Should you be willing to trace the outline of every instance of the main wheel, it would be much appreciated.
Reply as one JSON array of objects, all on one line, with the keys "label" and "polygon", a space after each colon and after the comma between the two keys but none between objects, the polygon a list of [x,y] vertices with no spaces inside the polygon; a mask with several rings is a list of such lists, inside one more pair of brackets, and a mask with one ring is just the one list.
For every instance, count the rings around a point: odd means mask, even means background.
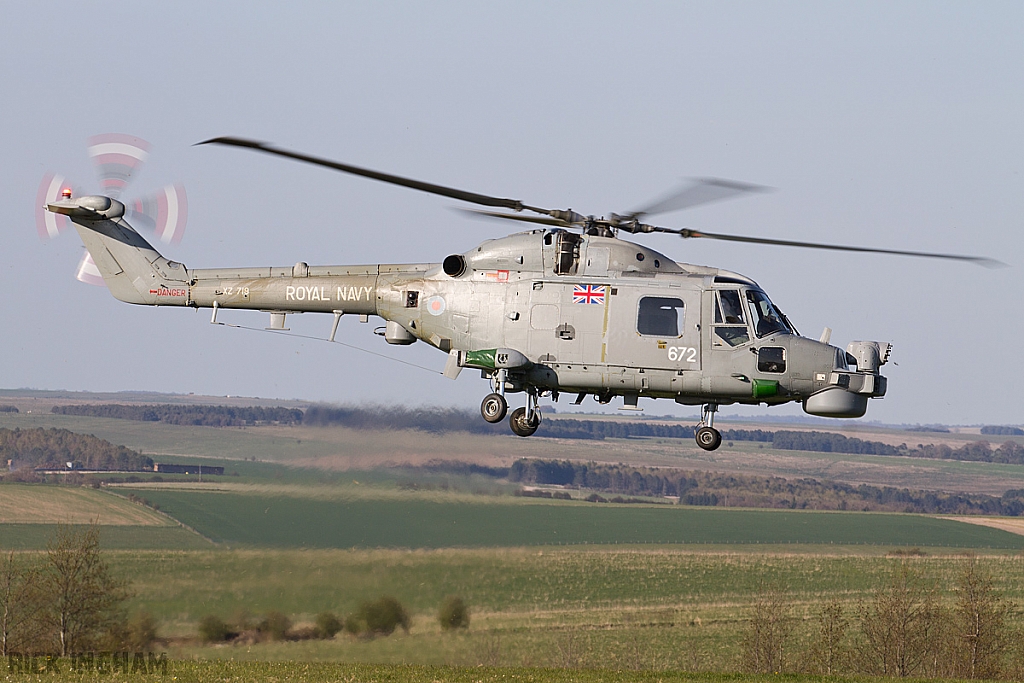
[{"label": "main wheel", "polygon": [[707,451],[711,451],[715,450],[721,445],[722,437],[719,431],[710,427],[702,427],[695,433],[695,438],[698,446]]},{"label": "main wheel", "polygon": [[491,393],[484,398],[481,404],[480,411],[484,420],[490,423],[497,423],[504,419],[507,413],[507,403],[504,397],[497,393]]},{"label": "main wheel", "polygon": [[533,435],[539,427],[540,423],[539,417],[535,416],[532,421],[527,418],[527,413],[526,408],[521,407],[516,409],[511,413],[509,422],[511,430],[518,436],[527,437]]}]

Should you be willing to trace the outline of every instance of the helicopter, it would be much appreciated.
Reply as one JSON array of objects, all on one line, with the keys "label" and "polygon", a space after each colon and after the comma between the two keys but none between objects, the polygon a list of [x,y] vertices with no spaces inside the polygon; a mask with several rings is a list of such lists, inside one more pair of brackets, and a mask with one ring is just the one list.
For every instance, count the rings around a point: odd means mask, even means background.
[{"label": "helicopter", "polygon": [[[495,424],[507,418],[512,433],[524,437],[534,435],[541,423],[540,398],[574,393],[577,406],[589,395],[604,405],[621,396],[624,409],[638,410],[639,398],[665,398],[702,409],[694,435],[698,447],[711,452],[723,441],[713,422],[720,405],[800,403],[809,415],[854,419],[865,415],[869,399],[885,397],[888,379],[879,372],[890,358],[891,343],[853,340],[844,348],[831,345],[828,327],[817,340],[804,337],[753,279],[728,270],[680,262],[621,236],[656,233],[736,242],[934,258],[999,265],[983,257],[846,246],[724,234],[646,224],[645,217],[768,189],[734,181],[704,178],[640,210],[601,217],[528,205],[519,200],[484,195],[357,167],[242,138],[218,137],[200,143],[249,149],[482,206],[467,210],[487,217],[531,223],[529,230],[486,241],[466,252],[449,254],[439,263],[318,266],[300,262],[292,266],[192,269],[164,257],[125,221],[125,206],[115,198],[91,195],[74,198],[68,190],[44,208],[70,218],[113,297],[131,304],[211,309],[214,324],[221,309],[250,309],[270,313],[270,330],[286,330],[286,315],[310,312],[335,316],[328,341],[335,341],[341,316],[380,317],[386,324],[374,330],[390,345],[409,345],[421,340],[447,354],[443,375],[455,380],[463,369],[478,370],[491,388],[479,407],[483,420]],[[525,394],[524,404],[508,413],[508,394]]]}]

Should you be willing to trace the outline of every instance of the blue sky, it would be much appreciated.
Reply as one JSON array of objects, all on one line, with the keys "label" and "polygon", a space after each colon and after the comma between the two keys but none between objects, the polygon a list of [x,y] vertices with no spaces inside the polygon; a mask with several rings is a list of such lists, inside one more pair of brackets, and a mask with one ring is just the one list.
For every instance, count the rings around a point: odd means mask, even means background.
[{"label": "blue sky", "polygon": [[[208,312],[130,307],[73,278],[82,247],[73,233],[44,244],[35,236],[33,203],[42,174],[56,170],[96,190],[84,141],[93,134],[126,131],[152,142],[152,156],[126,195],[135,197],[177,180],[189,190],[190,222],[183,242],[163,253],[192,267],[437,261],[507,232],[505,224],[471,220],[451,210],[452,201],[238,150],[191,145],[217,135],[247,136],[347,162],[489,194],[593,213],[630,210],[695,176],[718,176],[771,186],[779,191],[659,217],[660,224],[782,238],[994,256],[1012,267],[994,271],[963,264],[647,237],[644,242],[680,261],[724,267],[754,277],[808,337],[833,327],[833,343],[876,338],[894,343],[888,397],[872,403],[867,418],[887,422],[1022,423],[1024,308],[1020,302],[1024,243],[1024,5],[1018,2],[530,3],[199,3],[16,3],[6,8],[0,32],[0,196],[3,202],[0,386],[106,391],[131,389],[325,400],[476,406],[487,388],[469,372],[456,382],[337,346],[210,326]],[[345,319],[338,338],[440,370],[444,356],[424,345],[390,349],[364,325]],[[289,320],[296,333],[328,335],[331,318],[306,315]],[[235,312],[231,321],[263,327],[265,315]],[[645,403],[650,413],[690,412],[665,401]]]}]

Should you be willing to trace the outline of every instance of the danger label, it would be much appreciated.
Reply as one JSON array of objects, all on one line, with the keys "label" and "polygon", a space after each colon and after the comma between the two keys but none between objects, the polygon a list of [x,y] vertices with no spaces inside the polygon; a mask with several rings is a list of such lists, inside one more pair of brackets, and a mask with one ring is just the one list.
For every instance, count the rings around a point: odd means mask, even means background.
[{"label": "danger label", "polygon": [[168,288],[162,286],[158,288],[149,290],[149,294],[161,297],[183,297],[187,295],[187,290],[183,288]]}]

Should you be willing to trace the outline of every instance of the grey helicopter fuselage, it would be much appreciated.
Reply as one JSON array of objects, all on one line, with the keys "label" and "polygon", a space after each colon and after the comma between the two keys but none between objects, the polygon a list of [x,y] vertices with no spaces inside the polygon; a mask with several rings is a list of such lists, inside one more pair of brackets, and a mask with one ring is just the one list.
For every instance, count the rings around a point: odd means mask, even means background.
[{"label": "grey helicopter fuselage", "polygon": [[301,262],[291,267],[190,269],[164,258],[123,220],[123,204],[105,197],[83,197],[51,203],[47,208],[70,216],[113,295],[128,303],[203,308],[224,309],[253,309],[271,313],[271,328],[283,328],[285,315],[308,312],[336,315],[357,315],[365,322],[375,315],[387,322],[379,332],[393,345],[423,341],[450,355],[446,375],[454,378],[462,367],[479,369],[498,393],[526,391],[534,405],[537,395],[590,394],[603,403],[622,395],[626,407],[635,407],[639,397],[668,398],[687,405],[774,404],[801,401],[808,414],[836,417],[861,417],[870,397],[884,396],[886,383],[877,370],[887,360],[888,348],[875,342],[854,342],[845,350],[801,336],[752,279],[722,269],[678,263],[657,251],[614,237],[542,228],[487,241],[467,253],[450,255],[442,263],[354,266],[311,266]]}]

